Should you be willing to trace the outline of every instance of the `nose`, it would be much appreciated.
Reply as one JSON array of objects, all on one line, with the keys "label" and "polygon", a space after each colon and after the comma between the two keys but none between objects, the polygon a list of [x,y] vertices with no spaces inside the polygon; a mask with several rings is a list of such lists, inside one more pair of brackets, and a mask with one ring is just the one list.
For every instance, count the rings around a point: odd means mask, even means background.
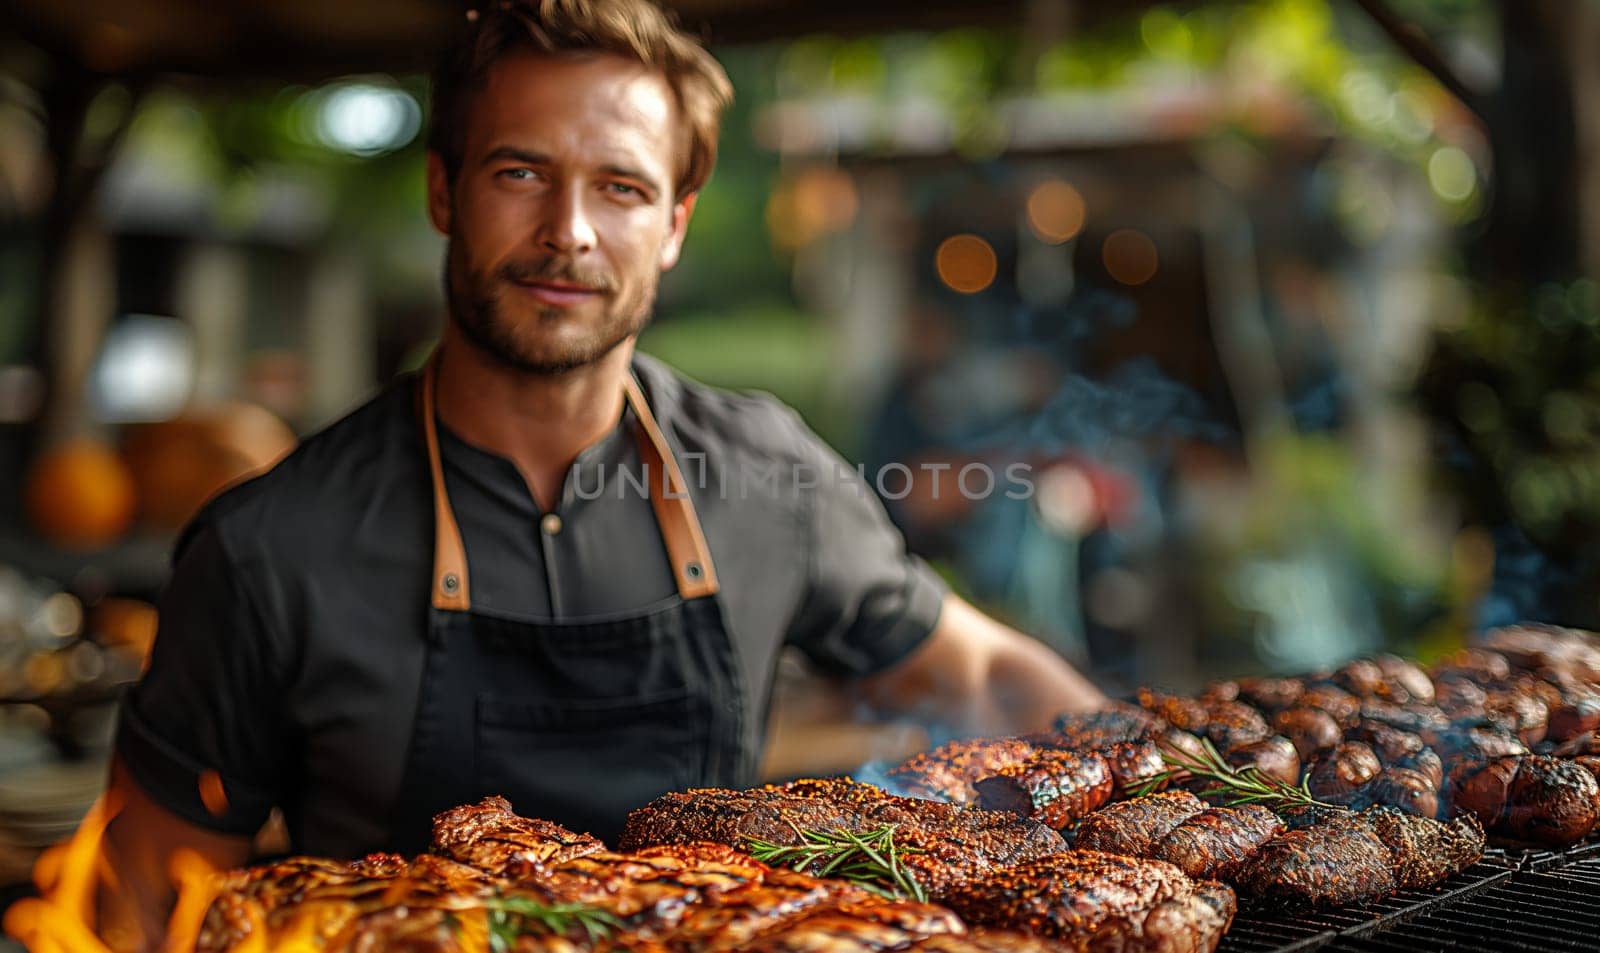
[{"label": "nose", "polygon": [[596,243],[596,235],[585,206],[583,189],[564,187],[553,191],[541,208],[541,217],[535,237],[537,244],[548,251],[572,255],[580,254],[593,250]]}]

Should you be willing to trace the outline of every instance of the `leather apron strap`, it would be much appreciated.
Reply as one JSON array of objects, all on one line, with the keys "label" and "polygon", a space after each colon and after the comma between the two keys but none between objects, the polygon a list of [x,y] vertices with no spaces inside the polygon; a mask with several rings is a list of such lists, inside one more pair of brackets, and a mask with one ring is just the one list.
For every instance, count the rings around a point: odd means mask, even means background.
[{"label": "leather apron strap", "polygon": [[[630,374],[624,380],[625,397],[638,423],[636,432],[653,510],[667,551],[680,597],[685,600],[715,595],[720,589],[708,546],[681,471],[636,379]],[[421,417],[433,491],[435,518],[435,549],[431,598],[434,609],[465,612],[471,608],[466,556],[459,527],[453,513],[443,475],[436,420],[436,383],[438,364],[437,351],[424,368],[421,385]]]}]

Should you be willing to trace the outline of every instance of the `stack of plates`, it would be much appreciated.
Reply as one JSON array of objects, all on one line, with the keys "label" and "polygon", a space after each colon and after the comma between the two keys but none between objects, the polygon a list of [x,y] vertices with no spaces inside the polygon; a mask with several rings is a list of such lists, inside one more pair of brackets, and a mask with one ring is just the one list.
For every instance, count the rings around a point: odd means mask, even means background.
[{"label": "stack of plates", "polygon": [[71,763],[55,761],[36,764],[0,775],[0,885],[21,883],[30,879],[33,865],[43,850],[70,837],[89,808],[103,790],[108,775],[105,761],[91,760]]}]

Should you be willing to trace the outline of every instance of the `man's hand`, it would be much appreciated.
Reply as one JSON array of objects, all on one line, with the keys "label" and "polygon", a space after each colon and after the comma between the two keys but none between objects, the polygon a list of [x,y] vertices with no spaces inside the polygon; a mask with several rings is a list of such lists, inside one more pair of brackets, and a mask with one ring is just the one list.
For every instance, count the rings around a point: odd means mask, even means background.
[{"label": "man's hand", "polygon": [[1050,648],[988,617],[954,594],[945,596],[938,624],[924,643],[897,666],[863,683],[868,701],[884,712],[927,717],[947,723],[964,734],[1005,734],[1047,729],[1058,713],[1090,710],[1106,703],[1105,696]]},{"label": "man's hand", "polygon": [[186,847],[219,871],[243,865],[251,855],[250,837],[222,834],[196,826],[159,805],[145,793],[118,758],[113,760],[107,803],[116,806],[116,814],[107,829],[102,845],[103,875],[97,895],[99,932],[109,947],[118,951],[160,951],[176,894],[168,871],[173,853]]}]

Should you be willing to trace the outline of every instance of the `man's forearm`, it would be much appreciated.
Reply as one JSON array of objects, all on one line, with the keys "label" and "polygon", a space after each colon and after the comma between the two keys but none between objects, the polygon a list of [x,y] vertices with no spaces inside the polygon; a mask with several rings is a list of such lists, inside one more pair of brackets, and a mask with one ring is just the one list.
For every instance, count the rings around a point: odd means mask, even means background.
[{"label": "man's forearm", "polygon": [[119,759],[114,759],[106,803],[114,815],[101,842],[102,872],[95,898],[99,933],[110,948],[117,951],[153,951],[161,948],[176,895],[169,870],[174,854],[181,849],[191,850],[213,869],[224,870],[241,864],[249,858],[250,838],[204,830],[184,820],[157,804],[138,786]]},{"label": "man's forearm", "polygon": [[1104,695],[1047,646],[994,620],[955,595],[946,596],[938,625],[922,647],[895,668],[867,684],[867,697],[879,710],[942,722],[960,733],[994,735],[1045,729],[1061,712],[1089,710],[1105,703]]}]

